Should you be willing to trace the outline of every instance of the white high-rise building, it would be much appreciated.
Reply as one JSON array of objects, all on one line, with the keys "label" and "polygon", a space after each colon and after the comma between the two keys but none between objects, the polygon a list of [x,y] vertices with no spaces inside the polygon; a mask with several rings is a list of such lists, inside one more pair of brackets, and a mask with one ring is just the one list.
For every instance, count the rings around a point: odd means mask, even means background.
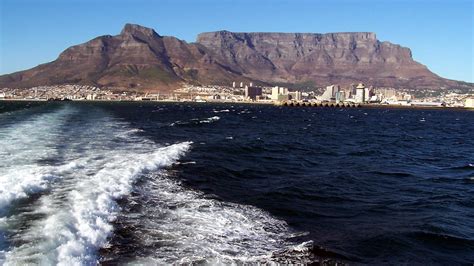
[{"label": "white high-rise building", "polygon": [[321,97],[322,101],[323,100],[329,101],[335,99],[336,95],[336,93],[340,91],[340,89],[339,85],[329,85],[331,86],[327,86],[325,91]]},{"label": "white high-rise building", "polygon": [[288,95],[288,89],[286,88],[276,86],[272,88],[271,100],[275,100],[275,101],[280,99],[281,97],[278,96],[283,95]]},{"label": "white high-rise building", "polygon": [[365,88],[364,84],[360,83],[356,88],[355,102],[357,103],[361,103],[365,102]]}]

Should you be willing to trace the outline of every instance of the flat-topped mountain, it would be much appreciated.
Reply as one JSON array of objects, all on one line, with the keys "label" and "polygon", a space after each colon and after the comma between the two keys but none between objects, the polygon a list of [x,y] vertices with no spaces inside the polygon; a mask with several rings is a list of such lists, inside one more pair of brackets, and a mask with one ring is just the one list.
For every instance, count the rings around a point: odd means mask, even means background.
[{"label": "flat-topped mountain", "polygon": [[229,84],[233,81],[251,81],[265,83],[295,83],[312,82],[320,87],[333,83],[346,84],[364,82],[371,85],[416,88],[430,88],[472,86],[472,85],[444,79],[431,72],[427,67],[413,60],[410,50],[402,46],[377,40],[376,34],[367,32],[314,34],[316,33],[236,33],[225,31],[210,32],[198,34],[197,43],[188,43],[171,36],[161,36],[152,29],[132,24],[126,24],[120,34],[115,36],[105,35],[67,49],[54,61],[27,70],[0,76],[0,87],[24,87],[70,83],[87,84],[153,90],[168,90],[177,86],[183,82],[202,84]]},{"label": "flat-topped mountain", "polygon": [[199,34],[197,42],[212,50],[227,65],[241,72],[246,76],[256,79],[264,77],[267,81],[290,82],[299,82],[311,80],[319,84],[346,83],[354,83],[359,80],[364,81],[369,84],[392,86],[431,86],[436,87],[444,84],[444,80],[430,71],[423,65],[413,60],[410,49],[391,43],[378,41],[375,34],[366,32],[317,34],[311,33],[236,33],[224,31]]}]

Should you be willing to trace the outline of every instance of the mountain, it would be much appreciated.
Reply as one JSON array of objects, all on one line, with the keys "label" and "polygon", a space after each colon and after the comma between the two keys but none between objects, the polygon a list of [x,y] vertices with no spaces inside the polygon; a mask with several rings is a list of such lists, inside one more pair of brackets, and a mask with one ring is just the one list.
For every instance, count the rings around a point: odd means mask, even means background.
[{"label": "mountain", "polygon": [[427,67],[413,60],[410,49],[392,43],[379,41],[374,33],[365,32],[316,34],[312,33],[236,33],[224,31],[199,34],[197,41],[215,53],[225,64],[251,78],[258,79],[264,77],[265,81],[295,83],[307,81],[313,81],[320,85],[337,83],[348,84],[362,81],[368,84],[383,86],[408,87],[425,87],[456,86],[456,82],[444,79],[431,72]]},{"label": "mountain", "polygon": [[190,44],[173,37],[161,36],[152,29],[127,23],[120,34],[116,36],[107,35],[98,37],[85,43],[71,47],[62,52],[56,60],[25,71],[16,72],[12,74],[0,76],[0,87],[25,87],[41,85],[49,85],[70,83],[102,85],[104,86],[166,90],[176,87],[180,82],[217,83],[223,80],[232,80],[241,79],[241,73],[235,72],[220,64],[214,59],[206,48],[198,44]]},{"label": "mountain", "polygon": [[113,36],[107,35],[98,37],[85,43],[71,47],[62,52],[56,60],[27,70],[0,76],[0,87],[24,87],[70,83],[85,84],[136,89],[165,91],[176,87],[183,83],[208,84],[229,84],[233,81],[255,82],[264,84],[281,83],[299,83],[310,82],[319,86],[337,83],[342,85],[351,83],[364,82],[371,85],[416,88],[431,88],[469,86],[473,85],[442,78],[433,73],[425,66],[413,60],[410,49],[387,42],[380,42],[373,33],[331,33],[325,34],[303,33],[236,33],[225,31],[210,32],[198,34],[197,43],[189,43],[170,36],[161,36],[152,29],[132,24],[126,24],[119,35]]}]

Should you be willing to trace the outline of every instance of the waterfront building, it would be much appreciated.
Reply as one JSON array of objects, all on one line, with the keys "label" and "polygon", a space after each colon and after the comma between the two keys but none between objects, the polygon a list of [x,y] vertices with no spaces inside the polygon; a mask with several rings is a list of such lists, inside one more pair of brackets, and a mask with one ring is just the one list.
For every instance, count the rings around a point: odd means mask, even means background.
[{"label": "waterfront building", "polygon": [[331,86],[327,86],[325,91],[321,97],[321,100],[328,101],[335,100],[336,96],[336,93],[340,91],[340,86],[338,85],[329,85]]},{"label": "waterfront building", "polygon": [[288,97],[290,100],[301,101],[302,97],[302,95],[300,91],[296,91],[292,92],[288,92]]},{"label": "waterfront building", "polygon": [[289,94],[280,94],[278,95],[276,100],[279,101],[288,101],[289,99]]},{"label": "waterfront building", "polygon": [[272,88],[271,95],[271,100],[278,101],[280,101],[281,98],[280,95],[288,95],[288,89],[286,88],[276,86]]},{"label": "waterfront building", "polygon": [[364,90],[364,102],[369,102],[371,98],[373,95],[373,90],[369,88],[366,87]]},{"label": "waterfront building", "polygon": [[338,91],[337,93],[336,91],[335,98],[335,99],[337,103],[345,101],[346,97],[344,96],[346,95],[345,91]]},{"label": "waterfront building", "polygon": [[469,108],[474,108],[474,97],[468,97],[465,101],[464,107]]},{"label": "waterfront building", "polygon": [[246,86],[245,89],[245,98],[247,99],[256,100],[257,98],[257,96],[262,96],[262,89],[263,88],[259,87]]},{"label": "waterfront building", "polygon": [[385,99],[391,98],[396,96],[397,92],[395,89],[387,88],[380,88],[382,89],[377,89],[377,91],[380,96],[380,98]]},{"label": "waterfront building", "polygon": [[356,88],[355,101],[357,103],[364,103],[365,101],[365,88],[364,84],[360,83],[359,83]]}]

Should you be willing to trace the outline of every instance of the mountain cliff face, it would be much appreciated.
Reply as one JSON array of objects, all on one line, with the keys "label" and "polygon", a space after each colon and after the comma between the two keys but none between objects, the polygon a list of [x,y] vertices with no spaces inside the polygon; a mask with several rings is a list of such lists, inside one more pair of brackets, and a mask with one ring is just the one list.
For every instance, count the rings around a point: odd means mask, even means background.
[{"label": "mountain cliff face", "polygon": [[154,30],[137,25],[127,24],[118,36],[101,36],[82,44],[70,47],[60,54],[58,58],[54,61],[28,70],[6,75],[0,77],[0,87],[24,87],[42,85],[49,85],[69,83],[87,84],[152,90],[166,90],[176,87],[180,82],[217,83],[223,80],[241,80],[241,73],[234,72],[216,62],[204,46],[196,44],[189,44],[176,38],[158,35]]},{"label": "mountain cliff face", "polygon": [[288,83],[313,82],[319,86],[323,86],[334,83],[345,84],[361,82],[378,86],[438,88],[445,86],[459,86],[456,81],[443,79],[430,71],[423,65],[413,60],[409,49],[387,42],[378,41],[374,33],[334,33],[324,34],[302,33],[236,33],[225,31],[212,32],[199,34],[197,43],[188,43],[173,37],[161,36],[152,29],[127,23],[120,34],[115,36],[106,35],[67,49],[54,61],[28,70],[0,76],[0,87],[23,87],[69,83],[90,84],[151,90],[169,90],[184,82],[204,84],[229,84],[233,81],[259,81],[265,83],[283,82]]},{"label": "mountain cliff face", "polygon": [[411,51],[407,48],[387,42],[378,41],[374,33],[332,33],[324,34],[302,33],[235,33],[224,31],[199,34],[197,42],[208,48],[227,65],[249,77],[256,79],[264,77],[266,81],[281,82],[299,82],[311,80],[319,84],[346,83],[354,83],[358,81],[363,81],[369,84],[384,86],[437,87],[450,82],[443,79],[431,72],[424,66],[412,59]]}]

